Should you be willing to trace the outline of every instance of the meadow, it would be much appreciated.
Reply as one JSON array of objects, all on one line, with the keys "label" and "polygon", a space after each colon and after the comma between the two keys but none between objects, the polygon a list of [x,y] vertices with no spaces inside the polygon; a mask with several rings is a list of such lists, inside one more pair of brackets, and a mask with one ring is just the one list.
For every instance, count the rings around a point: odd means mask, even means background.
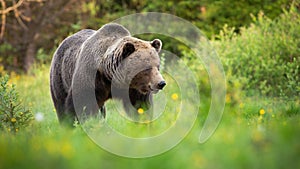
[{"label": "meadow", "polygon": [[[299,134],[300,127],[299,108],[300,110],[299,100],[295,102],[271,98],[269,99],[257,97],[253,98],[241,98],[240,103],[234,107],[231,103],[232,101],[227,97],[225,111],[221,122],[217,129],[211,138],[203,144],[198,143],[198,136],[204,122],[209,103],[204,101],[200,108],[200,112],[191,132],[173,149],[157,156],[146,158],[136,159],[121,157],[115,155],[102,149],[89,138],[79,125],[74,129],[63,128],[59,125],[53,105],[50,98],[48,72],[48,65],[34,70],[34,75],[18,76],[10,78],[16,85],[24,104],[29,106],[36,118],[29,127],[22,129],[15,133],[11,132],[1,132],[0,147],[0,168],[74,168],[299,168],[300,164],[298,158],[300,153]],[[139,135],[134,128],[131,129],[132,134]],[[41,115],[43,118],[37,118],[37,114]],[[114,125],[125,125],[115,122]]]},{"label": "meadow", "polygon": [[[210,107],[209,82],[204,70],[190,57],[187,61],[192,70],[198,73],[201,78],[197,79],[201,100],[199,104],[199,112],[190,132],[186,136],[178,145],[168,151],[153,157],[143,158],[128,158],[115,155],[99,147],[85,132],[88,127],[93,128],[94,120],[81,126],[77,124],[73,129],[63,127],[59,125],[55,110],[51,100],[49,86],[49,64],[40,64],[31,69],[29,73],[20,75],[14,73],[10,73],[9,85],[15,84],[21,104],[32,112],[33,118],[29,126],[12,130],[11,128],[2,129],[0,133],[0,168],[6,169],[63,168],[85,169],[98,168],[144,168],[197,169],[201,168],[206,169],[241,168],[247,169],[270,168],[276,169],[289,168],[300,168],[300,111],[299,88],[299,13],[291,11],[282,15],[278,20],[272,21],[259,15],[254,24],[248,28],[244,28],[240,35],[236,35],[229,28],[225,27],[218,40],[211,42],[217,49],[225,69],[227,89],[225,107],[222,119],[215,132],[209,140],[201,144],[197,141]],[[109,102],[107,109],[108,115],[106,122],[115,127],[118,131],[134,137],[140,137],[147,136],[149,130],[155,134],[159,133],[174,123],[177,114],[166,114],[160,123],[152,125],[146,121],[142,124],[128,123],[117,114],[113,112],[113,102]],[[164,94],[166,101],[166,112],[175,112],[183,95],[179,90],[175,82],[170,78]],[[194,109],[180,110],[183,115]],[[9,119],[10,124],[16,123],[18,119]],[[128,151],[134,148],[135,144],[128,145]],[[110,140],[117,146],[119,140]],[[281,71],[286,71],[285,76],[281,76]],[[262,63],[262,55],[266,61]],[[158,145],[146,147],[150,149]],[[154,126],[159,129],[151,130]],[[285,56],[293,59],[286,59]]]}]

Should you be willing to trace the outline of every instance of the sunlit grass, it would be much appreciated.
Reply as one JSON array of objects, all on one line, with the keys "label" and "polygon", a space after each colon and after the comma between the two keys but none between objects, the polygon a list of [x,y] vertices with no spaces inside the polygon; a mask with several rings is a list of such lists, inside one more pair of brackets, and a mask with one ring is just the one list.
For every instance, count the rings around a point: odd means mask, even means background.
[{"label": "sunlit grass", "polygon": [[[23,101],[34,113],[35,119],[31,126],[15,134],[0,132],[0,168],[107,168],[170,168],[174,169],[191,168],[209,168],[213,169],[224,168],[299,168],[300,118],[300,108],[299,101],[287,101],[276,98],[239,98],[238,104],[231,99],[226,99],[226,107],[221,123],[212,137],[204,144],[198,144],[198,138],[209,107],[209,100],[202,99],[197,120],[192,130],[182,142],[173,149],[161,155],[145,159],[133,159],[116,156],[103,150],[99,146],[89,139],[80,126],[73,129],[65,129],[59,125],[49,92],[49,66],[42,66],[32,71],[32,75],[22,75],[17,78],[12,78],[11,82],[16,83],[18,92]],[[113,113],[109,114],[113,109],[113,103],[109,101],[107,107],[107,118],[105,122],[120,132],[135,137],[141,137],[158,134],[176,121],[178,111],[184,112],[189,110],[180,110],[181,94],[177,87],[167,78],[169,82],[165,92],[157,97],[166,99],[166,108],[164,114],[158,114],[158,122],[136,124],[128,121],[125,114]],[[95,124],[102,125],[95,119],[85,123],[85,127],[98,128]],[[146,110],[140,116],[146,116]],[[235,94],[228,93],[228,97]]]}]

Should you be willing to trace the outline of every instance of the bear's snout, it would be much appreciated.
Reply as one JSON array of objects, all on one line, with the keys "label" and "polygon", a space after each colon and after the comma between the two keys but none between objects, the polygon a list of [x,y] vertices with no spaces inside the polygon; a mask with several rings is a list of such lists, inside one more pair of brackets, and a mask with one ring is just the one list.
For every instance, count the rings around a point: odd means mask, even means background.
[{"label": "bear's snout", "polygon": [[164,80],[162,81],[161,81],[157,84],[157,88],[160,90],[161,90],[165,87],[166,83]]}]

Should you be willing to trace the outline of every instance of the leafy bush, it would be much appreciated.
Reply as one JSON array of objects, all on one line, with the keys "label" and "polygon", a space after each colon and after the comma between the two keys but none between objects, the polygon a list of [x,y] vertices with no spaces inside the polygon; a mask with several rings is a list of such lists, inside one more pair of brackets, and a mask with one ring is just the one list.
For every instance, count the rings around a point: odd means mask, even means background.
[{"label": "leafy bush", "polygon": [[244,89],[255,92],[256,91],[264,95],[279,96],[299,96],[300,92],[300,49],[300,26],[300,15],[296,8],[292,6],[289,12],[285,11],[278,19],[272,21],[269,19],[261,12],[257,17],[253,17],[254,23],[248,28],[241,28],[241,35],[234,34],[234,28],[229,28],[225,25],[219,36],[220,41],[215,41],[214,43],[223,62],[227,72],[231,72],[232,77],[241,81]]},{"label": "leafy bush", "polygon": [[19,99],[19,97],[14,85],[9,86],[8,84],[9,76],[5,76],[0,78],[0,130],[2,130],[12,132],[17,132],[22,128],[28,126],[33,118],[32,112],[24,107],[23,107],[22,103]]}]

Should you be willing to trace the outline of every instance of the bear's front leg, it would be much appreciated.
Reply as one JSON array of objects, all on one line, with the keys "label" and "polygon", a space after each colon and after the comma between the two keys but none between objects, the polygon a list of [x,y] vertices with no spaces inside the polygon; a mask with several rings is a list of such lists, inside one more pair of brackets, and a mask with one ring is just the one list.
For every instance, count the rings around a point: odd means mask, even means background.
[{"label": "bear's front leg", "polygon": [[106,110],[104,104],[102,107],[101,105],[100,111],[103,118],[107,117],[106,116]]},{"label": "bear's front leg", "polygon": [[99,109],[103,111],[105,114],[104,107],[103,109],[101,105],[100,107],[97,103],[96,97],[92,97],[96,95],[95,94],[94,90],[91,88],[81,88],[74,91],[73,90],[72,97],[74,106],[72,107],[76,110],[74,111],[76,115],[76,116],[80,122],[84,122],[85,121],[89,118],[92,117],[96,117],[99,113]]}]

